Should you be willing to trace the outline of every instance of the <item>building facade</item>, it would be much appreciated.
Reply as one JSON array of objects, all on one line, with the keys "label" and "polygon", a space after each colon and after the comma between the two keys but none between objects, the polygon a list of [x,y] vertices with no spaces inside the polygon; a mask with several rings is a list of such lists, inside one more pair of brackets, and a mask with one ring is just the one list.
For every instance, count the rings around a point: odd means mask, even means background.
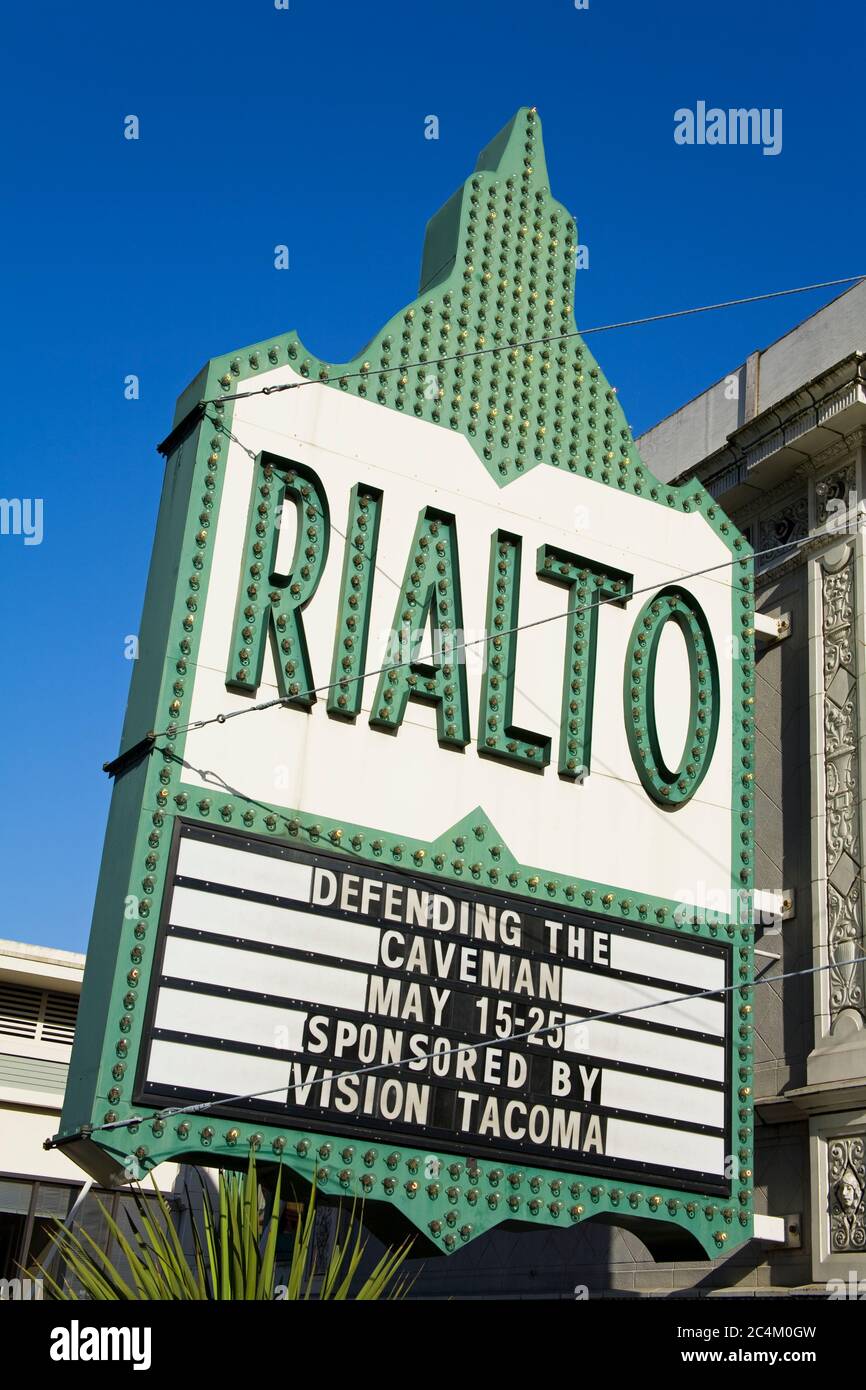
[{"label": "building facade", "polygon": [[[92,1181],[59,1149],[45,1150],[44,1141],[57,1132],[77,1018],[84,963],[84,955],[15,941],[0,941],[0,1299],[43,1297],[37,1276],[28,1279],[25,1270],[35,1274],[36,1261],[47,1267],[53,1277],[62,1279],[67,1272],[60,1268],[48,1234],[66,1221],[95,1241],[116,1263],[122,1260],[106,1218],[106,1212],[123,1227],[133,1203],[128,1189],[102,1187]],[[169,1196],[174,1183],[178,1183],[177,1206],[184,1185],[175,1166],[167,1165],[159,1177]]]},{"label": "building facade", "polygon": [[698,477],[748,536],[756,551],[756,887],[777,898],[779,915],[758,941],[758,974],[791,977],[755,990],[756,1177],[772,1212],[786,1217],[789,1245],[770,1259],[774,1282],[786,1285],[866,1276],[866,1049],[862,912],[864,861],[864,658],[866,635],[863,508],[866,455],[866,284],[861,282],[651,430],[639,442],[646,463],[662,478]]}]

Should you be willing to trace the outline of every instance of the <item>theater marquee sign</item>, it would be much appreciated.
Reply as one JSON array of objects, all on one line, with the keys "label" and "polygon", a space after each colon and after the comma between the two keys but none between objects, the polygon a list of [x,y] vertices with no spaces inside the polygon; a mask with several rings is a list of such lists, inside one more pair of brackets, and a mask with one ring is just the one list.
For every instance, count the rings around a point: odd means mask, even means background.
[{"label": "theater marquee sign", "polygon": [[475,173],[428,225],[419,295],[350,364],[325,366],[289,334],[210,364],[182,397],[165,451],[167,471],[135,673],[114,792],[60,1142],[101,1178],[168,1160],[240,1164],[251,1146],[332,1194],[395,1206],[444,1253],[499,1222],[571,1224],[596,1216],[636,1229],[651,1248],[673,1251],[693,1238],[710,1255],[751,1236],[752,562],[747,544],[702,488],[661,485],[642,464],[616,397],[574,327],[575,223],[549,193],[538,116],[524,109],[481,155]]}]

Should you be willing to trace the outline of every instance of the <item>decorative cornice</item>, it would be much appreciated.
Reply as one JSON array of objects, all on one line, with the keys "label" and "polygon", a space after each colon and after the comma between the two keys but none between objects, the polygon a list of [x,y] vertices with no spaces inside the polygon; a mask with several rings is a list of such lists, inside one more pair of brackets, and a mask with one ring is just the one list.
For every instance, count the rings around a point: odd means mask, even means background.
[{"label": "decorative cornice", "polygon": [[[814,380],[730,434],[727,444],[682,477],[701,476],[711,496],[718,497],[745,481],[755,468],[768,458],[786,448],[796,449],[797,443],[818,427],[834,428],[828,422],[843,410],[856,403],[866,405],[866,379],[863,374],[864,354],[854,353]],[[825,394],[818,399],[810,388],[823,386]],[[768,423],[775,418],[777,425],[767,428]]]},{"label": "decorative cornice", "polygon": [[803,495],[806,485],[803,478],[803,471],[798,469],[795,473],[776,486],[751,499],[743,508],[737,509],[731,516],[741,530],[760,519],[780,505]]},{"label": "decorative cornice", "polygon": [[756,569],[756,603],[759,608],[762,601],[757,596],[763,588],[785,576],[813,559],[820,559],[827,552],[836,548],[845,540],[850,538],[853,530],[866,529],[866,503],[860,502],[853,517],[849,518],[847,531],[829,531],[823,528],[814,532],[808,537],[799,541],[793,554],[785,558]]},{"label": "decorative cornice", "polygon": [[830,471],[840,458],[844,458],[853,455],[857,448],[866,443],[866,427],[860,426],[838,439],[814,456],[813,461],[816,476],[820,475],[824,470]]}]

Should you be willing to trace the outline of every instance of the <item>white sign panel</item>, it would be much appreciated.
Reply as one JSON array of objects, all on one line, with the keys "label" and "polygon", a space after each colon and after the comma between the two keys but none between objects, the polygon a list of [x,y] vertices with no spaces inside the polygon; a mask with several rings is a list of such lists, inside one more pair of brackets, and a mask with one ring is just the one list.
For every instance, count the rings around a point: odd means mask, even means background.
[{"label": "white sign panel", "polygon": [[[730,550],[697,511],[685,513],[550,467],[537,468],[500,490],[464,436],[335,391],[303,390],[236,401],[189,716],[191,724],[279,697],[277,642],[262,643],[261,678],[246,691],[227,689],[238,647],[239,596],[246,591],[250,505],[258,503],[261,456],[275,459],[274,492],[295,463],[311,472],[327,505],[328,549],[314,592],[301,611],[311,681],[320,693],[307,709],[283,706],[188,733],[185,757],[194,768],[217,769],[224,782],[265,803],[308,808],[315,815],[373,828],[396,827],[408,837],[430,842],[480,807],[518,860],[575,879],[619,885],[642,893],[727,913],[736,869],[731,856],[732,753],[730,744],[732,607]],[[361,680],[355,720],[336,719],[328,708],[328,688],[342,637],[340,604],[353,498],[358,489],[378,499],[378,548],[367,574],[368,631],[362,671],[377,672],[398,654],[424,656],[434,651],[438,635],[427,626],[417,632],[414,652],[401,642],[399,623],[420,520],[430,511],[452,520],[463,618],[456,664],[465,675],[468,744],[440,747],[437,708],[411,698],[396,731],[375,724],[379,674]],[[672,584],[685,591],[705,617],[718,665],[716,713],[721,731],[694,794],[673,812],[646,794],[630,751],[623,688],[636,617],[647,599]],[[626,601],[598,600],[591,653],[592,717],[588,775],[563,776],[556,768],[566,717],[568,612],[577,606],[576,590],[539,577],[536,557],[546,549],[626,577]],[[510,610],[515,620],[512,724],[550,742],[552,758],[544,769],[484,755],[484,675],[489,663],[488,618],[495,592],[490,540],[501,533],[519,543],[522,559]],[[655,714],[661,754],[674,769],[687,754],[691,688],[687,644],[676,622],[665,625],[654,662]],[[288,576],[309,522],[307,508],[282,499],[274,575]],[[300,379],[287,367],[268,374],[275,384]]]}]

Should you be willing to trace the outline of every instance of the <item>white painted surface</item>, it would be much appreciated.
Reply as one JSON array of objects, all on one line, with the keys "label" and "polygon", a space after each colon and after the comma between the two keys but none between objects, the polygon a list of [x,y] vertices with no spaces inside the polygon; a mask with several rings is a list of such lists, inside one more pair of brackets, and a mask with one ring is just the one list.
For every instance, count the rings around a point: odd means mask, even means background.
[{"label": "white painted surface", "polygon": [[680,766],[684,752],[690,708],[690,687],[688,654],[684,637],[676,622],[670,621],[662,629],[657,651],[655,682],[655,708],[657,729],[662,756],[668,768],[675,769]]},{"label": "white painted surface", "polygon": [[55,1096],[56,1108],[40,1110],[25,1092],[19,1091],[15,1106],[0,1106],[0,1125],[3,1137],[3,1171],[14,1178],[16,1174],[81,1183],[83,1178],[82,1170],[59,1149],[44,1150],[43,1145],[45,1139],[59,1133],[60,1096]]},{"label": "white painted surface", "polygon": [[610,963],[613,968],[667,980],[674,984],[688,985],[695,990],[722,988],[725,983],[725,961],[717,956],[706,955],[697,951],[670,947],[612,933],[610,939]]},{"label": "white painted surface", "polygon": [[601,1104],[614,1109],[621,1109],[724,1129],[726,1102],[724,1092],[611,1070],[603,1070],[601,1082]]},{"label": "white painted surface", "polygon": [[579,970],[564,969],[562,979],[562,999],[564,1003],[605,1013],[639,1009],[634,1017],[647,1022],[721,1036],[725,1033],[725,1012],[723,1004],[704,999],[677,1001],[677,993],[669,988],[646,985]]},{"label": "white painted surface", "polygon": [[772,639],[778,639],[779,635],[779,617],[767,615],[756,611],[754,614],[754,626],[757,633],[760,633]]},{"label": "white painted surface", "polygon": [[306,1013],[274,1006],[166,988],[159,993],[154,1026],[160,1029],[215,1039],[222,1039],[291,1051],[301,1050]]},{"label": "white painted surface", "polygon": [[251,853],[240,848],[217,845],[191,838],[181,840],[176,874],[226,886],[254,890],[261,893],[309,902],[312,866],[264,854]]},{"label": "white painted surface", "polygon": [[[334,527],[329,557],[318,591],[304,613],[315,681],[329,682],[343,554],[343,542],[350,488],[359,481],[384,489],[384,502],[366,669],[382,664],[417,515],[429,503],[456,514],[467,637],[483,636],[491,533],[502,525],[524,537],[520,623],[562,615],[569,605],[569,592],[535,577],[534,555],[539,544],[550,543],[634,573],[635,596],[624,610],[609,604],[599,614],[592,774],[581,786],[558,778],[554,761],[542,776],[479,756],[473,743],[463,753],[438,748],[434,711],[413,701],[396,737],[371,728],[367,722],[376,680],[365,682],[364,712],[354,725],[328,719],[323,696],[311,713],[284,707],[189,733],[185,757],[196,766],[218,768],[222,777],[250,797],[317,816],[428,842],[479,806],[520,861],[566,878],[589,878],[633,891],[713,906],[731,884],[731,681],[726,639],[731,629],[730,568],[683,583],[701,601],[715,634],[721,681],[720,735],[710,768],[695,797],[675,814],[654,807],[637,779],[627,746],[622,706],[623,663],[633,622],[647,595],[637,594],[729,560],[729,553],[698,513],[685,514],[543,465],[500,490],[462,436],[349,395],[314,387],[237,403],[232,429],[246,449],[267,450],[312,466],[326,485]],[[189,716],[193,720],[248,707],[251,698],[225,689],[253,466],[243,449],[233,443],[227,451],[225,487],[214,538],[213,565]],[[558,742],[565,627],[561,619],[520,634],[513,720]],[[481,663],[475,648],[467,659],[472,731],[477,737]],[[269,651],[258,701],[277,694]],[[287,368],[269,373],[269,384],[297,379]],[[675,738],[677,695],[672,689],[659,704],[669,703]],[[666,656],[659,679],[670,684]],[[575,530],[574,522],[589,518],[589,529]]]},{"label": "white painted surface", "polygon": [[364,924],[330,919],[314,912],[306,912],[177,887],[174,894],[171,916],[171,925],[206,931],[258,942],[375,964],[378,956],[380,934],[378,929]]},{"label": "white painted surface", "polygon": [[313,1003],[330,1003],[336,1006],[359,1010],[365,1007],[367,975],[360,971],[332,968],[326,965],[276,957],[272,955],[169,936],[165,949],[163,971],[166,976],[251,992],[303,999]]},{"label": "white painted surface", "polygon": [[[85,1176],[80,1167],[60,1148],[44,1150],[44,1140],[57,1134],[60,1129],[60,1095],[53,1096],[54,1103],[42,1105],[37,1094],[18,1090],[16,1096],[6,1095],[0,1105],[0,1134],[2,1138],[2,1169],[5,1176],[13,1181],[32,1178],[69,1183],[81,1187]],[[158,1171],[161,1189],[168,1193],[177,1176],[178,1168],[174,1163],[160,1164]]]},{"label": "white painted surface", "polygon": [[165,1040],[155,1040],[152,1045],[147,1079],[153,1083],[226,1095],[244,1095],[254,1092],[266,1102],[285,1102],[289,1078],[289,1062],[201,1047],[196,1047]]},{"label": "white painted surface", "polygon": [[755,1213],[754,1218],[754,1238],[775,1243],[784,1244],[786,1237],[785,1218],[759,1214]]},{"label": "white painted surface", "polygon": [[768,890],[755,888],[753,892],[753,912],[756,917],[761,913],[764,920],[768,917],[781,919],[783,915],[782,906],[783,893],[775,890]]},{"label": "white painted surface", "polygon": [[565,1046],[567,1051],[590,1055],[598,1058],[642,1065],[651,1065],[656,1068],[716,1081],[724,1081],[724,1049],[720,1046],[690,1040],[672,1035],[663,1035],[611,1022],[588,1022],[574,1025],[565,1031]]},{"label": "white painted surface", "polygon": [[724,1140],[720,1137],[702,1135],[645,1124],[639,1124],[613,1117],[607,1124],[607,1153],[609,1157],[634,1160],[680,1169],[688,1169],[723,1176],[725,1167]]}]

